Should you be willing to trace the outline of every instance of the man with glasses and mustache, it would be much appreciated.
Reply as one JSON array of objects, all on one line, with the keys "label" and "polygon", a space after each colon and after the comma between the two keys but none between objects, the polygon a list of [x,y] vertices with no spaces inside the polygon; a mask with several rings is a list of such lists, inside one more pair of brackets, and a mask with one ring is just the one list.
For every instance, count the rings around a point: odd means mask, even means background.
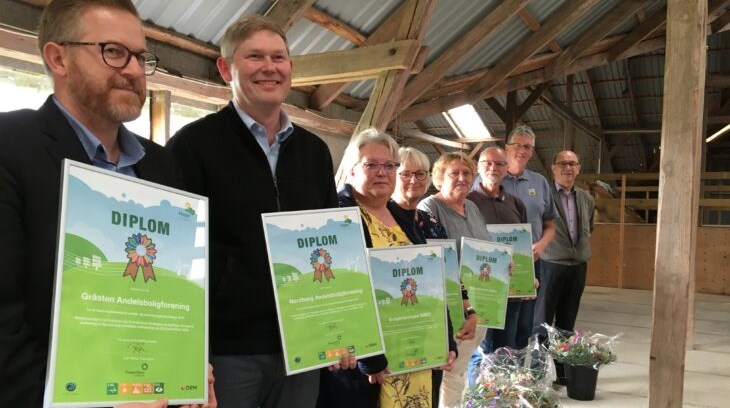
[{"label": "man with glasses and mustache", "polygon": [[[498,147],[487,147],[479,156],[477,167],[481,182],[473,187],[467,198],[476,204],[487,224],[514,224],[527,223],[527,216],[525,207],[521,200],[505,191],[501,183],[507,172],[507,157],[505,151]],[[470,374],[467,378],[472,382],[476,376],[474,370],[478,369],[482,359],[482,352],[488,354],[494,352],[497,348],[506,347],[516,348],[516,340],[518,320],[523,301],[522,299],[509,299],[507,307],[504,330],[488,329],[485,337],[480,346],[482,350],[474,350],[469,365]]]},{"label": "man with glasses and mustache", "polygon": [[555,181],[550,185],[554,204],[561,216],[556,222],[556,230],[555,237],[542,254],[541,287],[536,301],[533,330],[544,340],[547,334],[541,323],[547,323],[568,331],[573,330],[586,280],[587,262],[591,257],[590,238],[593,229],[594,199],[587,191],[575,186],[575,181],[580,172],[580,162],[577,154],[569,150],[563,150],[556,155],[551,168]]},{"label": "man with glasses and mustache", "polygon": [[[41,407],[48,353],[58,220],[59,194],[63,160],[67,158],[130,176],[176,187],[181,187],[173,157],[157,145],[130,132],[122,124],[139,116],[146,97],[146,75],[154,74],[158,58],[147,51],[143,29],[134,5],[128,0],[53,0],[42,12],[38,32],[38,46],[48,74],[53,78],[53,93],[38,110],[22,110],[0,114],[0,253],[2,276],[0,287],[0,407]],[[166,400],[148,406],[167,406]]]},{"label": "man with glasses and mustache", "polygon": [[[554,219],[558,217],[551,195],[549,185],[545,177],[526,168],[533,153],[535,145],[535,134],[528,125],[519,125],[509,134],[505,148],[508,163],[507,172],[502,181],[505,191],[520,199],[525,206],[528,221],[531,225],[533,242],[532,248],[536,277],[540,281],[541,258],[545,249],[555,234]],[[525,348],[533,332],[534,300],[522,302],[519,314],[516,338],[516,348]]]}]

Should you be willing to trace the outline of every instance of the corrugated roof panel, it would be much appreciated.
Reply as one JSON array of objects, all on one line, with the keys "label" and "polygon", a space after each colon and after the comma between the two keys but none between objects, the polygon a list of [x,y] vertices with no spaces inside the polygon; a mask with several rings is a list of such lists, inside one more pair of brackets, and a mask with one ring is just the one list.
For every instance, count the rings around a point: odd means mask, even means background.
[{"label": "corrugated roof panel", "polygon": [[[621,24],[620,24],[612,31],[610,35],[622,34],[627,33],[635,28],[639,23],[638,18],[634,16]],[[666,0],[653,0],[644,5],[644,14],[648,17],[659,10],[666,4]]]},{"label": "corrugated roof panel", "polygon": [[501,2],[494,0],[474,1],[472,0],[453,0],[449,1],[440,1],[435,10],[427,33],[424,41],[431,49],[427,60],[427,64],[433,61],[449,47],[451,46],[483,19],[487,15],[493,11]]},{"label": "corrugated roof panel", "polygon": [[369,99],[376,81],[376,79],[371,79],[367,80],[350,83],[345,89],[344,92],[347,94],[360,99]]},{"label": "corrugated roof panel", "polygon": [[400,0],[319,0],[315,3],[315,7],[339,19],[364,34],[370,34],[404,1]]},{"label": "corrugated roof panel", "polygon": [[480,43],[468,56],[450,70],[446,77],[459,75],[494,66],[499,60],[516,47],[531,34],[530,30],[519,17],[515,16],[508,20],[503,29],[491,37],[488,41]]},{"label": "corrugated roof panel", "polygon": [[191,36],[203,41],[218,44],[219,40],[227,26],[240,16],[246,13],[254,13],[261,12],[268,2],[267,0],[223,0],[214,2],[203,0],[162,1],[156,0],[133,0],[143,20],[150,20],[159,26],[169,28],[183,34]]},{"label": "corrugated roof panel", "polygon": [[303,55],[335,51],[354,48],[354,44],[340,37],[328,30],[304,19],[299,19],[291,28],[287,33],[287,40],[289,44],[291,55]]},{"label": "corrugated roof panel", "polygon": [[618,4],[625,0],[602,0],[588,10],[574,23],[568,27],[554,39],[563,48],[573,44],[576,40],[590,28],[597,23]]},{"label": "corrugated roof panel", "polygon": [[540,24],[544,24],[554,12],[564,4],[567,0],[532,0],[527,4],[526,8],[532,15]]}]

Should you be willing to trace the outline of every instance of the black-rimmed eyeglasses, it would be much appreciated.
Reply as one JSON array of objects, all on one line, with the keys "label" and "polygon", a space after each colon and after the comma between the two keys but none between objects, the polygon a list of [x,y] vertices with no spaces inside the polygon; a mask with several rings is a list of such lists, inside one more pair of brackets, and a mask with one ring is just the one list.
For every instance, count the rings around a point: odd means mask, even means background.
[{"label": "black-rimmed eyeglasses", "polygon": [[121,69],[127,67],[133,55],[144,71],[144,75],[149,76],[155,72],[159,59],[156,55],[148,51],[138,52],[134,52],[130,50],[125,46],[121,44],[113,42],[81,42],[65,41],[58,44],[65,46],[99,46],[102,58],[105,63],[112,68]]}]

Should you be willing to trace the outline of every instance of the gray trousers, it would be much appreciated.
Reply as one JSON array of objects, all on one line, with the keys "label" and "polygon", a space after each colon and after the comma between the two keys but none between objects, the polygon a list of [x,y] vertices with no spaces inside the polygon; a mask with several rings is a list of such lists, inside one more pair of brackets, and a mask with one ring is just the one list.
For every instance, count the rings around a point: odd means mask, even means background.
[{"label": "gray trousers", "polygon": [[215,383],[215,391],[219,408],[289,408],[293,407],[314,408],[318,397],[320,371],[316,370],[290,376],[286,376],[282,354],[264,354],[262,355],[223,355],[210,357],[214,369]]}]

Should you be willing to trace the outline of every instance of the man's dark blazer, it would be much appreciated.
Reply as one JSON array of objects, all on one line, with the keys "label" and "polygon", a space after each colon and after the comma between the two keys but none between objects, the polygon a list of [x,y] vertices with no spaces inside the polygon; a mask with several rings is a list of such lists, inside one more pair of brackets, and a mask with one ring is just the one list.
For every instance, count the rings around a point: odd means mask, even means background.
[{"label": "man's dark blazer", "polygon": [[[39,110],[22,110],[0,114],[0,407],[41,407],[48,352],[58,224],[59,200],[63,159],[67,158],[89,164],[91,163],[78,137],[50,96]],[[182,186],[174,160],[162,147],[138,137],[146,152],[144,158],[134,167],[139,178],[176,187]]]}]

